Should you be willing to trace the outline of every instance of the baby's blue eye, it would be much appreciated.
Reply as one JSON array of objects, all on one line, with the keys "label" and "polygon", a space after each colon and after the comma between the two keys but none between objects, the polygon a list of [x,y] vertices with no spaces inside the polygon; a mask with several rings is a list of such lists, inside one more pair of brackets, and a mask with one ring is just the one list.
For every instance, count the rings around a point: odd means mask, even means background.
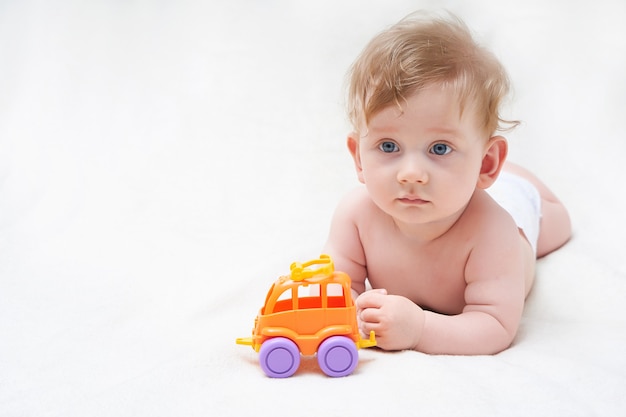
[{"label": "baby's blue eye", "polygon": [[393,142],[387,141],[380,144],[379,147],[380,150],[386,153],[399,152],[399,147]]},{"label": "baby's blue eye", "polygon": [[437,143],[432,146],[430,152],[436,155],[442,156],[447,154],[451,152],[453,150],[450,146],[443,143]]}]

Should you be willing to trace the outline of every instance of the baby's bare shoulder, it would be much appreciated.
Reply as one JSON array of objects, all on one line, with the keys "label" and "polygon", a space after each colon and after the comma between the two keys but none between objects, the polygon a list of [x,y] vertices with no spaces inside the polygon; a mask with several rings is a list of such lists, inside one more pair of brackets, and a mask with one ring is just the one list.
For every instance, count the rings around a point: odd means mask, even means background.
[{"label": "baby's bare shoulder", "polygon": [[492,234],[499,235],[507,231],[513,235],[517,235],[517,227],[509,214],[485,192],[483,191],[473,197],[463,216],[464,227],[472,229],[472,233],[476,233],[479,236],[483,235],[487,236],[491,236]]},{"label": "baby's bare shoulder", "polygon": [[338,209],[353,218],[362,217],[366,215],[371,215],[377,208],[369,195],[367,189],[363,186],[359,186],[348,192],[338,204]]},{"label": "baby's bare shoulder", "polygon": [[520,245],[521,240],[518,227],[507,212],[485,193],[477,198],[467,209],[463,228],[465,234],[473,236],[471,255],[468,261],[483,265],[494,264],[493,259],[508,259],[512,252],[510,248]]}]

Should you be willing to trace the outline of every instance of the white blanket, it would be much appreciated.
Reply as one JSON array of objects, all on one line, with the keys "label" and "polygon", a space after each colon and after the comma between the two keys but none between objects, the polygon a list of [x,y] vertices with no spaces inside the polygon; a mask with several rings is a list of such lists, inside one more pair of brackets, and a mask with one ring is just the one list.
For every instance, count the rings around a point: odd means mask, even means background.
[{"label": "white blanket", "polygon": [[[553,1],[399,1],[395,2],[329,1],[113,1],[26,1],[0,4],[0,416],[318,416],[322,415],[537,416],[626,416],[626,258],[624,254],[626,153],[623,122],[626,114],[626,4],[621,0],[589,2]],[[532,169],[559,195],[571,211],[575,236],[566,246],[538,263],[536,286],[529,298],[519,335],[511,348],[495,356],[455,357],[361,349],[359,366],[351,376],[334,379],[324,376],[312,358],[306,358],[296,375],[283,381],[264,377],[254,350],[234,343],[236,337],[248,336],[270,284],[296,260],[305,261],[319,255],[337,199],[358,183],[344,142],[349,128],[343,109],[344,73],[371,36],[418,7],[445,6],[462,18],[508,67],[514,89],[506,114],[525,123],[510,135],[511,159]]]}]

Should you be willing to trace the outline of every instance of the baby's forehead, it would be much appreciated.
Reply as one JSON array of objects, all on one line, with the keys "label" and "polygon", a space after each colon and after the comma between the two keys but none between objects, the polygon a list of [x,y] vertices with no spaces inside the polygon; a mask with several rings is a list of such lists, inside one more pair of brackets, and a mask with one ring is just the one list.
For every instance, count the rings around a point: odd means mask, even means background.
[{"label": "baby's forehead", "polygon": [[439,113],[439,115],[445,115],[447,121],[468,123],[480,129],[484,127],[487,116],[484,111],[481,111],[479,100],[472,96],[458,92],[450,86],[446,86],[434,85],[427,88],[415,91],[400,100],[387,103],[376,111],[368,115],[365,114],[365,109],[362,109],[362,114],[359,120],[359,126],[355,126],[362,136],[366,135],[368,131],[380,129],[393,129],[394,123],[402,119],[410,102],[423,96],[434,93],[436,98],[440,93],[448,98],[442,102],[436,100],[428,101],[429,107],[427,111],[434,110],[433,113]]}]

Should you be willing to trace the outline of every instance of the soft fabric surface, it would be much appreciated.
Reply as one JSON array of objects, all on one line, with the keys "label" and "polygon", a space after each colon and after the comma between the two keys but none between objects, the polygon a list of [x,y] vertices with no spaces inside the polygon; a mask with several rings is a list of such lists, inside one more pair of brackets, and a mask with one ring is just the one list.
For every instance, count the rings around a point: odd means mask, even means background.
[{"label": "soft fabric surface", "polygon": [[[471,1],[323,2],[266,1],[30,1],[0,3],[0,416],[217,416],[240,415],[307,416],[331,415],[532,416],[605,416],[626,414],[626,262],[624,257],[626,153],[623,122],[626,111],[626,4],[622,0],[586,2],[528,0],[512,2]],[[539,261],[536,285],[530,296],[519,335],[511,349],[494,356],[464,357],[430,356],[414,352],[360,351],[361,362],[352,376],[332,380],[322,374],[314,360],[307,359],[293,378],[277,380],[264,377],[254,350],[234,343],[236,337],[247,336],[270,284],[296,260],[304,261],[319,255],[337,199],[357,184],[344,139],[349,128],[343,109],[344,73],[363,46],[375,33],[419,7],[446,7],[461,17],[507,66],[515,89],[506,114],[525,123],[510,135],[510,159],[533,169],[563,200],[571,211],[575,236],[563,249]]]}]

